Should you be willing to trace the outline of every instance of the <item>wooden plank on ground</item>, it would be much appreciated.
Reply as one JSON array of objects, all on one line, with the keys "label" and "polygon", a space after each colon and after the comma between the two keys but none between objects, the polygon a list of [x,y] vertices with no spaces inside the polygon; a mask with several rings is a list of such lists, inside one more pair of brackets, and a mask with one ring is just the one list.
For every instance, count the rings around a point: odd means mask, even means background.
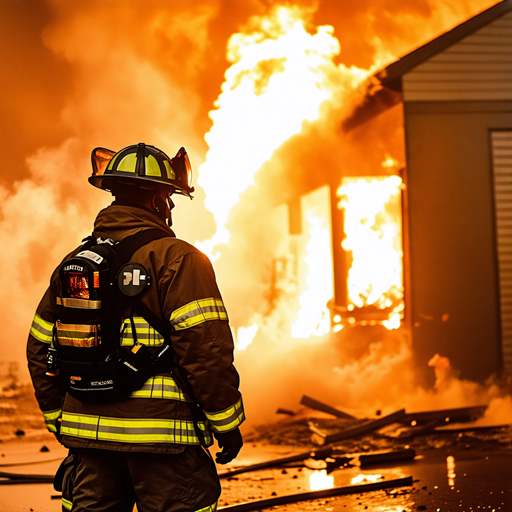
[{"label": "wooden plank on ground", "polygon": [[401,422],[406,414],[404,409],[400,410],[376,420],[370,421],[362,425],[342,430],[341,431],[323,436],[317,432],[312,435],[312,441],[316,444],[320,445],[329,444],[346,439],[352,438],[361,435],[377,430],[389,424],[397,422]]},{"label": "wooden plank on ground", "polygon": [[389,480],[367,484],[346,486],[316,491],[305,492],[289,495],[282,496],[245,503],[223,507],[219,507],[217,510],[225,512],[249,512],[287,504],[326,498],[336,496],[362,493],[385,489],[400,487],[411,486],[413,482],[412,476],[399,479]]},{"label": "wooden plank on ground", "polygon": [[333,415],[340,418],[347,419],[356,419],[355,417],[349,414],[339,410],[331,406],[306,395],[303,395],[300,402],[301,404],[313,409]]}]

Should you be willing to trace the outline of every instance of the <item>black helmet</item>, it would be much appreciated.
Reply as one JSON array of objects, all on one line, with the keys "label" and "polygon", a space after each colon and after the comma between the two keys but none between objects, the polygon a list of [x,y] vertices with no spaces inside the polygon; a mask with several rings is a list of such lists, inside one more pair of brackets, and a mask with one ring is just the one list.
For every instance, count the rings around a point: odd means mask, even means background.
[{"label": "black helmet", "polygon": [[191,185],[192,169],[186,152],[183,147],[179,150],[175,157],[171,159],[163,152],[155,147],[140,143],[136,145],[131,145],[116,153],[104,148],[95,148],[91,154],[93,173],[89,178],[89,182],[93,185],[104,190],[111,191],[114,183],[118,181],[137,185],[143,188],[162,190],[169,189],[192,198],[191,193],[195,190]]}]

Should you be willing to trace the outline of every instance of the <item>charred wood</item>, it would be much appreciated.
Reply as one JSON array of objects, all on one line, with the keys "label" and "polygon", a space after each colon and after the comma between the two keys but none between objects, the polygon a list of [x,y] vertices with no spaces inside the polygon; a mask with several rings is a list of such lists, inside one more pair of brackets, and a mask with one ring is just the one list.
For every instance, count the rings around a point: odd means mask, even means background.
[{"label": "charred wood", "polygon": [[510,428],[512,425],[510,424],[503,424],[499,425],[483,425],[463,426],[457,427],[459,426],[445,427],[437,428],[433,431],[436,433],[453,433],[475,431],[483,431],[488,430]]},{"label": "charred wood", "polygon": [[437,420],[444,420],[445,423],[464,422],[474,421],[483,415],[488,406],[482,405],[480,406],[467,407],[459,408],[447,409],[430,411],[407,413],[403,419],[403,423],[415,421],[417,424],[425,423]]},{"label": "charred wood", "polygon": [[327,404],[321,402],[313,398],[306,395],[303,395],[300,402],[301,404],[313,409],[333,415],[340,418],[347,419],[356,419],[355,417],[349,414],[339,410]]},{"label": "charred wood", "polygon": [[332,452],[332,448],[326,448],[321,450],[311,451],[287,457],[276,459],[239,468],[219,474],[219,478],[228,478],[239,474],[272,467],[275,467],[292,462],[301,461],[311,458],[318,459],[324,459],[330,456]]},{"label": "charred wood", "polygon": [[295,415],[295,412],[287,409],[282,408],[278,408],[276,412],[276,414],[283,414],[292,416]]},{"label": "charred wood", "polygon": [[444,419],[440,420],[435,420],[421,426],[417,426],[402,430],[397,437],[399,439],[406,438],[410,438],[431,433],[439,426],[445,423]]},{"label": "charred wood", "polygon": [[397,461],[411,460],[415,458],[416,454],[415,449],[402,449],[404,450],[390,451],[377,453],[363,454],[359,456],[359,460],[361,464],[361,466],[365,466],[375,464],[389,463]]},{"label": "charred wood", "polygon": [[362,493],[385,489],[400,487],[411,486],[413,482],[412,476],[404,478],[367,484],[357,485],[314,491],[300,493],[256,501],[218,508],[219,511],[234,512],[246,512],[258,510],[280,505],[325,498],[337,496]]},{"label": "charred wood", "polygon": [[352,438],[361,435],[372,432],[392,423],[401,422],[406,415],[404,408],[400,410],[376,420],[370,421],[362,425],[342,430],[332,434],[322,434],[318,431],[312,435],[312,442],[319,445],[329,444],[346,439]]}]

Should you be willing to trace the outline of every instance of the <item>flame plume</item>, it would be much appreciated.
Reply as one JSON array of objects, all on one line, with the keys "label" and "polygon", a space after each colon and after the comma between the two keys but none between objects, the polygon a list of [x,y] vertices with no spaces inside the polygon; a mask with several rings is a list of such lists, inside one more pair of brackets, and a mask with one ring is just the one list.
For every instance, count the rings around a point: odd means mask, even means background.
[{"label": "flame plume", "polygon": [[[254,175],[265,162],[270,159],[274,151],[293,135],[301,132],[304,121],[318,120],[320,104],[332,97],[333,89],[330,85],[330,75],[341,72],[333,63],[333,59],[340,51],[338,40],[333,36],[333,26],[321,26],[313,36],[306,31],[303,18],[306,12],[297,6],[289,7],[279,6],[274,8],[268,16],[254,18],[255,30],[250,33],[236,33],[228,41],[227,59],[233,64],[226,72],[221,94],[214,104],[218,109],[209,113],[214,125],[204,137],[209,147],[205,162],[199,169],[198,183],[204,188],[207,195],[205,205],[214,215],[217,231],[210,240],[197,244],[205,253],[214,258],[213,249],[216,244],[226,244],[230,238],[226,225],[231,208],[239,202],[240,196],[254,181]],[[367,76],[367,71],[354,71],[354,85]]]}]

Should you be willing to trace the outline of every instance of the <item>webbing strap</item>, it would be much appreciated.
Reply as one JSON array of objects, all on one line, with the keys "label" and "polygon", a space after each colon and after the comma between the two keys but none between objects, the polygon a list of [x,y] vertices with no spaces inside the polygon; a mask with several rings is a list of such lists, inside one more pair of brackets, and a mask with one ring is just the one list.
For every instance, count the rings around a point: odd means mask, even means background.
[{"label": "webbing strap", "polygon": [[[191,390],[184,385],[178,371],[174,371],[175,369],[172,344],[170,337],[171,333],[174,329],[170,323],[162,320],[155,314],[142,302],[138,296],[128,297],[133,309],[147,321],[164,339],[164,346],[160,354],[166,353],[165,359],[167,363],[167,371],[173,374],[175,380],[183,391],[190,395],[192,399],[196,401]],[[205,417],[198,405],[194,402],[187,402],[193,418],[194,429],[201,445],[206,449],[206,443],[204,435],[198,424],[199,421],[204,421]]]},{"label": "webbing strap", "polygon": [[141,231],[124,239],[113,247],[116,253],[116,255],[111,270],[113,279],[115,279],[122,266],[129,262],[132,256],[137,250],[151,241],[167,237],[172,237],[172,234],[161,229],[149,229],[147,230]]}]

